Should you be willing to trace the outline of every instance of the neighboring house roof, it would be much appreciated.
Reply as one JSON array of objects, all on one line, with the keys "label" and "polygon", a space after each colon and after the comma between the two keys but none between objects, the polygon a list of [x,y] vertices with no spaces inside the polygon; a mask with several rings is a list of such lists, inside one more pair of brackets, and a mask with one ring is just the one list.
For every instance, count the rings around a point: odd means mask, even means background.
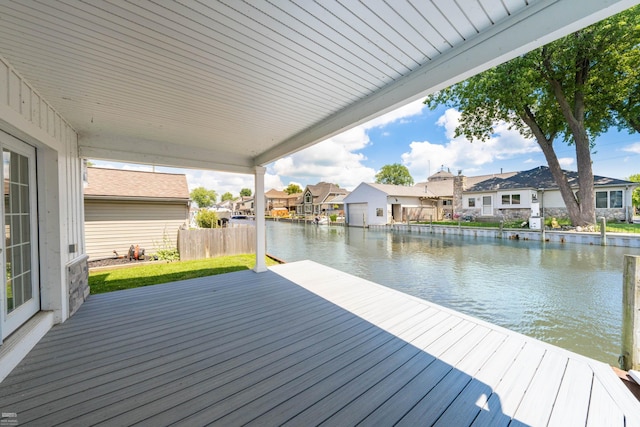
[{"label": "neighboring house roof", "polygon": [[424,187],[411,186],[407,186],[387,184],[368,183],[364,183],[364,184],[381,191],[387,194],[387,196],[402,197],[438,197],[428,189],[426,192]]},{"label": "neighboring house roof", "polygon": [[296,199],[303,193],[295,193],[289,194],[282,190],[271,189],[265,193],[265,197],[269,198],[270,199]]},{"label": "neighboring house roof", "polygon": [[468,176],[466,182],[467,188],[471,188],[470,187],[490,179],[495,178],[504,179],[509,178],[515,175],[520,172],[514,171],[508,172],[497,174],[492,174],[473,176]]},{"label": "neighboring house roof", "polygon": [[446,170],[441,170],[428,177],[428,181],[431,182],[440,180],[444,180],[453,179],[454,176],[450,171]]},{"label": "neighboring house roof", "polygon": [[[452,197],[453,193],[453,189],[454,175],[447,171],[442,170],[433,175],[430,176],[426,182],[418,182],[415,186],[423,189],[427,187],[429,193],[433,194],[433,197]],[[516,174],[518,172],[508,172],[506,173],[481,175],[475,176],[465,176],[466,180],[465,185],[467,189],[481,182],[494,178],[508,178]]]},{"label": "neighboring house roof", "polygon": [[274,199],[277,198],[283,198],[287,196],[287,193],[281,190],[271,189],[266,192],[265,193],[265,197]]},{"label": "neighboring house roof", "polygon": [[[516,173],[512,176],[507,178],[501,178],[495,177],[476,184],[468,188],[466,192],[481,192],[527,188],[538,189],[557,189],[558,187],[548,167],[544,166],[540,166],[533,169]],[[594,186],[601,186],[638,185],[630,181],[594,175]],[[577,187],[578,172],[568,171],[564,171],[569,183],[573,187]]]},{"label": "neighboring house roof", "polygon": [[84,197],[88,199],[107,199],[168,200],[188,202],[190,198],[186,175],[165,173],[135,171],[87,167],[87,183],[84,188]]},{"label": "neighboring house roof", "polygon": [[321,182],[314,185],[307,185],[305,192],[310,191],[314,199],[313,202],[316,203],[324,203],[327,199],[329,195],[343,194],[346,195],[349,193],[346,189],[341,188],[334,184],[325,182]]},{"label": "neighboring house roof", "polygon": [[343,204],[344,202],[344,198],[348,195],[346,194],[339,194],[337,195],[332,195],[328,196],[326,201],[325,202],[336,204]]}]

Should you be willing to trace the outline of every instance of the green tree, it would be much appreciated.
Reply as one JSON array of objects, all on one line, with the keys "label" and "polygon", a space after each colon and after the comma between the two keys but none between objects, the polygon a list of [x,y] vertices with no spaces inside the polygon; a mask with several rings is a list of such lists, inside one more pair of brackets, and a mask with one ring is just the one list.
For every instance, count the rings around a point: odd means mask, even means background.
[{"label": "green tree", "polygon": [[[635,188],[632,194],[632,204],[635,208],[637,210],[635,211],[640,210],[640,186]],[[629,176],[628,181],[636,182],[640,183],[640,174],[634,174],[634,175]]]},{"label": "green tree", "polygon": [[249,197],[252,195],[252,190],[248,188],[242,188],[240,191],[240,196]]},{"label": "green tree", "polygon": [[[635,7],[626,11],[537,49],[430,96],[424,102],[433,109],[442,104],[453,106],[461,111],[461,120],[455,134],[484,141],[493,134],[493,125],[503,120],[523,136],[535,138],[543,153],[561,193],[572,222],[575,226],[593,224],[595,220],[595,205],[591,153],[596,137],[614,126],[631,131],[640,131],[637,125],[640,112],[640,7]],[[561,167],[553,144],[559,139],[575,147],[578,176],[578,195],[574,194]]]},{"label": "green tree", "polygon": [[200,209],[196,215],[195,220],[198,227],[203,228],[217,228],[218,224],[218,218],[216,212],[206,209]]},{"label": "green tree", "polygon": [[396,163],[395,164],[385,165],[381,168],[379,172],[375,175],[376,183],[383,184],[388,184],[410,186],[415,183],[406,166]]},{"label": "green tree", "polygon": [[284,192],[290,195],[293,194],[302,193],[302,188],[298,185],[294,183],[290,183],[284,190]]},{"label": "green tree", "polygon": [[229,200],[233,200],[234,198],[233,194],[229,192],[224,192],[226,193],[222,194],[221,199],[222,202]]},{"label": "green tree", "polygon": [[212,207],[215,203],[217,198],[217,193],[213,190],[209,190],[201,186],[196,188],[191,191],[190,196],[191,200],[195,201],[200,208]]}]

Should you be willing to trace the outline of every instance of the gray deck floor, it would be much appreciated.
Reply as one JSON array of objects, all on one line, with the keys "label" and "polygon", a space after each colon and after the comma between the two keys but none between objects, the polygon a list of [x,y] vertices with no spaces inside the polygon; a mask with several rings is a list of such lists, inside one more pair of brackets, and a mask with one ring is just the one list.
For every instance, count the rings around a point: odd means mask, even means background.
[{"label": "gray deck floor", "polygon": [[422,425],[461,426],[473,425],[640,426],[640,406],[609,366],[427,302],[308,261],[277,266],[262,275],[248,271],[92,296],[69,321],[54,327],[0,386],[0,412],[17,413],[19,425],[196,425],[377,425]]}]

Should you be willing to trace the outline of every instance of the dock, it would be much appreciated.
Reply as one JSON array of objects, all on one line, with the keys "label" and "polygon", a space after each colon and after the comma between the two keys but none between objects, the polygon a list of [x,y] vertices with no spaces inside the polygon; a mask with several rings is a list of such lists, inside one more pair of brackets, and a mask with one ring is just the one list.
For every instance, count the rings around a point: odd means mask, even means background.
[{"label": "dock", "polygon": [[265,274],[244,271],[91,296],[71,320],[54,327],[0,385],[0,412],[14,414],[19,425],[222,425],[349,426],[353,425],[460,426],[640,426],[640,404],[608,365],[460,313],[310,261],[273,266]]}]

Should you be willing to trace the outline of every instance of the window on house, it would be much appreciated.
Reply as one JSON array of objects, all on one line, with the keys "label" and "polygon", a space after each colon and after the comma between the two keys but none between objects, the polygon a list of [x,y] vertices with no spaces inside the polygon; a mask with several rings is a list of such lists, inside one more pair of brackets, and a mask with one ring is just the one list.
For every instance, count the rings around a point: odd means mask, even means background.
[{"label": "window on house", "polygon": [[612,208],[621,208],[623,207],[622,198],[622,193],[621,189],[616,191],[610,191],[609,198],[609,207]]},{"label": "window on house", "polygon": [[378,217],[382,217],[383,215],[383,208],[376,208],[376,216]]},{"label": "window on house", "polygon": [[452,200],[443,200],[442,203],[443,206],[448,206],[452,205]]},{"label": "window on house", "polygon": [[502,204],[503,205],[520,204],[521,198],[520,194],[504,194],[501,196]]},{"label": "window on house", "polygon": [[595,193],[596,199],[596,208],[623,208],[623,194],[622,190],[614,190],[612,191],[598,191]]},{"label": "window on house", "polygon": [[608,206],[607,207],[608,196],[607,191],[597,191],[596,194],[596,208],[607,208]]},{"label": "window on house", "polygon": [[305,203],[312,203],[312,195],[308,193],[305,196]]},{"label": "window on house", "polygon": [[475,198],[469,198],[468,201],[468,207],[475,207]]}]

